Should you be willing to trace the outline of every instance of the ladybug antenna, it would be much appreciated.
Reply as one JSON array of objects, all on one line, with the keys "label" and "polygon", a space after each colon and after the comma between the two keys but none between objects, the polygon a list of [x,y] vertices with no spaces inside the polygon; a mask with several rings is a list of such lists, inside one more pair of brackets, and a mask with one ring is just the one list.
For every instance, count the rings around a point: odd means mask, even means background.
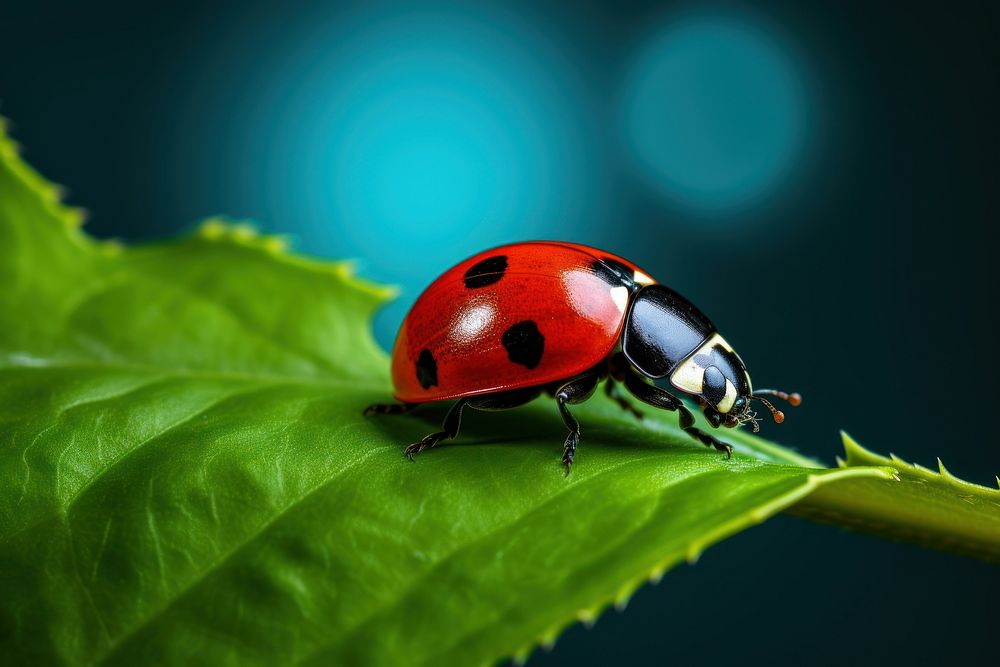
[{"label": "ladybug antenna", "polygon": [[790,393],[772,389],[758,389],[757,391],[753,392],[752,397],[760,399],[761,396],[773,396],[779,398],[788,402],[791,406],[796,407],[800,405],[802,401],[802,398],[800,394],[796,392]]},{"label": "ladybug antenna", "polygon": [[755,392],[750,396],[755,399],[761,402],[771,411],[773,418],[776,423],[782,423],[784,420],[784,413],[773,406],[767,399],[763,398],[764,394],[778,397],[786,401],[793,407],[801,404],[801,396],[797,393],[789,393],[771,389],[762,389]]},{"label": "ladybug antenna", "polygon": [[775,423],[782,423],[784,420],[784,415],[781,411],[776,409],[767,399],[761,397],[754,394],[752,397],[764,404],[771,412]]}]

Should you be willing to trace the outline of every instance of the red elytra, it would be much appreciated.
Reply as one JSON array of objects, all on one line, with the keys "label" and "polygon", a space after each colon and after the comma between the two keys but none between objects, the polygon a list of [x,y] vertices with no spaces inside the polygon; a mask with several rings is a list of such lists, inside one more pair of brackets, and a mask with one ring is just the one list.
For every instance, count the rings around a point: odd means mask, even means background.
[{"label": "red elytra", "polygon": [[649,285],[654,282],[642,269],[622,257],[582,245],[541,240],[501,246],[472,256],[441,275],[421,294],[402,324],[392,352],[392,374],[396,399],[408,404],[459,398],[553,383],[583,373],[605,359],[617,344],[626,315],[628,290],[606,276],[607,271],[624,270]]}]

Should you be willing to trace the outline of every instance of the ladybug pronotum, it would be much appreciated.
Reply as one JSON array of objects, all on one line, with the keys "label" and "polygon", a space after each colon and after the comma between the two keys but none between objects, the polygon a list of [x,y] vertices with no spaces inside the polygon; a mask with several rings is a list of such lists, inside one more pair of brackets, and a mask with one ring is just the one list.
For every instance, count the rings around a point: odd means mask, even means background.
[{"label": "ladybug pronotum", "polygon": [[403,414],[427,402],[454,400],[440,430],[405,448],[407,458],[458,434],[463,408],[494,411],[522,406],[545,391],[554,397],[568,432],[561,462],[569,471],[580,439],[580,426],[567,407],[589,399],[603,380],[606,393],[625,410],[642,417],[617,388],[619,383],[643,403],[679,413],[679,426],[692,437],[731,456],[732,447],[696,427],[693,414],[676,396],[648,380],[666,379],[673,388],[697,398],[711,427],[735,427],[748,422],[759,430],[751,400],[761,401],[779,424],[785,417],[764,396],[776,396],[798,406],[801,396],[768,389],[754,391],[744,363],[707,318],[694,305],[626,259],[592,248],[571,243],[542,241],[507,245],[475,255],[442,274],[421,294],[401,326],[392,353],[392,375],[397,403],[369,405],[364,414]]}]

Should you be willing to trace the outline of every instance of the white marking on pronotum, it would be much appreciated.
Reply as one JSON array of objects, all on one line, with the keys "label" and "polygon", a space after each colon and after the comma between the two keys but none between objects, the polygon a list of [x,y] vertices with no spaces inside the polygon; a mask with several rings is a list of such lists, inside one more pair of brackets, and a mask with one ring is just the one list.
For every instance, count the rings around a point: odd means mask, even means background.
[{"label": "white marking on pronotum", "polygon": [[634,274],[633,278],[635,282],[642,285],[646,285],[651,284],[655,282],[653,278],[642,272],[637,270]]},{"label": "white marking on pronotum", "polygon": [[[728,351],[732,351],[731,347],[718,333],[714,333],[694,351],[681,361],[671,375],[670,380],[673,385],[683,391],[694,394],[701,394],[703,390],[703,381],[706,368],[698,357],[710,355],[713,347],[717,345]],[[734,386],[730,391],[730,384],[727,379],[726,397],[723,401],[731,408],[732,403],[728,401],[729,397],[734,403],[736,396],[736,390]]]}]

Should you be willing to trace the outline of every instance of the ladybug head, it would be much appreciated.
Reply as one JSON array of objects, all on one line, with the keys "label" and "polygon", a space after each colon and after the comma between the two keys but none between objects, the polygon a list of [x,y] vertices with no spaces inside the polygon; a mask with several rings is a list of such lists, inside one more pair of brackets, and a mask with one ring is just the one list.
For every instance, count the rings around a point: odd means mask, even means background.
[{"label": "ladybug head", "polygon": [[755,400],[761,402],[771,413],[775,423],[782,423],[785,417],[765,396],[776,396],[785,400],[794,406],[801,402],[801,396],[768,389],[754,391],[746,367],[740,358],[719,334],[715,333],[677,366],[669,376],[671,384],[679,389],[697,396],[704,408],[705,416],[713,426],[737,427],[746,423],[752,424],[754,432],[759,432],[758,413],[752,409],[751,402]]},{"label": "ladybug head", "polygon": [[709,404],[701,397],[706,417],[713,426],[723,425],[732,428],[747,423],[752,423],[754,433],[759,432],[758,413],[751,408],[750,404],[751,400],[758,400],[770,411],[775,422],[781,424],[784,420],[784,413],[776,408],[764,395],[776,396],[785,400],[792,406],[797,406],[801,404],[801,396],[797,393],[788,393],[770,389],[762,389],[745,396],[738,396],[729,411],[725,413],[720,412],[717,406]]},{"label": "ladybug head", "polygon": [[714,333],[678,364],[669,375],[669,380],[674,387],[696,396],[704,406],[706,414],[713,426],[723,425],[733,427],[747,421],[753,422],[755,414],[749,407],[753,397],[750,377],[742,360],[718,333]]},{"label": "ladybug head", "polygon": [[802,397],[796,393],[789,394],[775,389],[760,389],[747,396],[737,396],[729,412],[719,412],[719,406],[708,403],[703,397],[699,397],[705,409],[705,415],[713,426],[726,426],[733,428],[748,423],[753,424],[753,433],[760,431],[760,426],[757,422],[757,412],[750,407],[750,400],[760,401],[770,411],[775,423],[779,424],[785,420],[785,413],[775,407],[764,395],[773,396],[785,399],[789,405],[796,406],[802,403]]}]

